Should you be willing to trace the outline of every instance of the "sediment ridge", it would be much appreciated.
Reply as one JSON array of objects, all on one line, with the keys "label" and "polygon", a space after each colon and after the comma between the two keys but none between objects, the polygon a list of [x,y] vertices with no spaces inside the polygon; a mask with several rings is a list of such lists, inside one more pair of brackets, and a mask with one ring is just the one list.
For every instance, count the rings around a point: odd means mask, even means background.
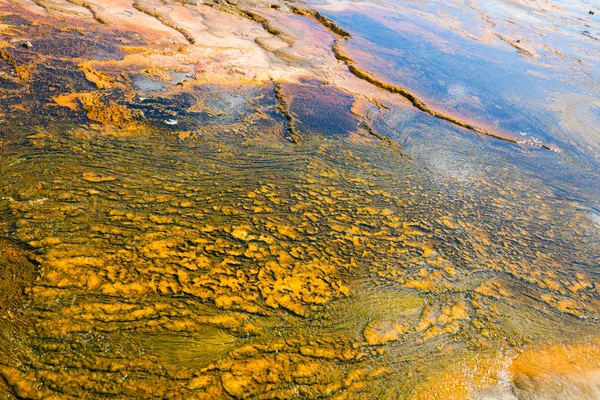
[{"label": "sediment ridge", "polygon": [[297,130],[295,126],[295,122],[290,110],[289,105],[286,100],[281,88],[281,84],[278,82],[272,81],[273,85],[273,90],[275,97],[277,101],[275,108],[286,120],[286,129],[289,135],[289,139],[295,144],[299,143],[299,135]]},{"label": "sediment ridge", "polygon": [[134,8],[139,11],[156,19],[164,25],[179,32],[188,42],[190,44],[195,44],[196,40],[192,34],[185,29],[179,26],[163,16],[159,13],[153,10],[151,10],[143,6],[136,0],[134,0],[133,5]]},{"label": "sediment ridge", "polygon": [[103,25],[107,25],[108,23],[103,17],[99,15],[97,11],[87,2],[82,0],[68,0],[66,1],[70,3],[87,9],[95,20],[99,23]]},{"label": "sediment ridge", "polygon": [[318,12],[313,10],[290,6],[290,10],[296,14],[312,18],[314,19],[332,33],[341,38],[351,38],[351,34],[339,26],[334,22],[328,18],[324,16]]}]

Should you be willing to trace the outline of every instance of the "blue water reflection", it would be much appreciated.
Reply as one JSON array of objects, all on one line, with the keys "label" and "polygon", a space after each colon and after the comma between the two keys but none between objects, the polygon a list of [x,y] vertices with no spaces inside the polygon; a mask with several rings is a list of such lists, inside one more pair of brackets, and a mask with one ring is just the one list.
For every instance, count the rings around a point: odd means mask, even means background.
[{"label": "blue water reflection", "polygon": [[[586,152],[598,161],[598,151],[589,154],[589,142],[593,140],[593,131],[583,135],[563,121],[564,117],[579,118],[570,114],[573,105],[599,98],[598,92],[600,71],[593,61],[599,49],[593,36],[597,35],[598,27],[595,21],[569,20],[564,16],[547,13],[541,16],[527,7],[516,2],[500,5],[484,5],[491,10],[473,10],[466,6],[456,7],[429,2],[425,5],[404,5],[382,11],[381,7],[370,6],[355,10],[351,6],[337,12],[323,8],[322,13],[352,33],[354,37],[344,44],[350,53],[358,55],[357,60],[361,66],[374,72],[378,77],[409,89],[435,108],[530,140],[554,143],[564,150],[580,155]],[[505,26],[495,25],[495,33],[483,40],[481,15],[487,15],[490,11]],[[596,113],[591,102],[587,107],[576,109],[576,113],[585,113],[588,119]],[[538,30],[537,23],[543,20],[546,25]],[[443,18],[456,22],[450,23],[440,23]],[[571,96],[568,100],[562,100],[565,92]],[[520,27],[518,18],[528,22]],[[372,16],[366,9],[374,10]],[[584,37],[583,31],[590,33]]]}]

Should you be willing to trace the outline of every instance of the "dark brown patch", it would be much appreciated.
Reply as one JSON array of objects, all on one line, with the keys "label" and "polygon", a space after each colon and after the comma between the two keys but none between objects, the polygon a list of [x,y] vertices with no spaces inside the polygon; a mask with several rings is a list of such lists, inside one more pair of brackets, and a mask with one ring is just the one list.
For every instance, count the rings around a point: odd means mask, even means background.
[{"label": "dark brown patch", "polygon": [[30,255],[26,249],[10,239],[0,238],[0,317],[6,312],[17,308],[23,305],[26,300],[26,289],[32,285],[37,273],[37,268],[35,264],[30,261]]}]

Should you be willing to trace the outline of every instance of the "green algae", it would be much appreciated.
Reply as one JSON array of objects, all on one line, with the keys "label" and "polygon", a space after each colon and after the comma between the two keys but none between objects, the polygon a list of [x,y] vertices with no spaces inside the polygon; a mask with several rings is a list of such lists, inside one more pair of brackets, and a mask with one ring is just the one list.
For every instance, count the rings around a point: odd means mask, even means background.
[{"label": "green algae", "polygon": [[[532,288],[546,294],[550,289],[585,306],[580,311],[595,316],[596,307],[585,299],[594,293],[584,282],[576,292],[547,288],[555,268],[528,275],[523,267],[512,269],[513,256],[521,263],[541,257],[517,241],[530,241],[522,226],[569,224],[570,219],[545,219],[545,212],[555,215],[547,201],[518,203],[519,187],[482,185],[476,192],[480,199],[478,208],[463,207],[471,192],[447,191],[448,182],[437,187],[396,153],[381,153],[380,142],[310,142],[303,145],[256,144],[234,135],[176,142],[164,137],[140,136],[134,138],[78,137],[61,133],[47,134],[43,149],[31,147],[36,162],[14,165],[11,174],[39,177],[34,186],[26,182],[19,201],[9,202],[18,238],[39,250],[43,285],[33,286],[30,305],[23,315],[37,323],[34,331],[21,334],[26,347],[34,348],[32,359],[20,361],[37,371],[35,381],[50,383],[44,369],[70,364],[70,384],[51,383],[67,393],[82,393],[92,386],[108,394],[127,395],[153,384],[182,396],[193,393],[265,395],[276,388],[294,387],[308,397],[341,391],[367,397],[382,390],[380,372],[390,368],[400,377],[419,359],[433,359],[410,379],[423,379],[432,371],[444,370],[448,353],[460,357],[500,346],[507,349],[539,339],[562,342],[579,336],[585,326],[567,315],[552,318],[578,326],[555,337],[553,331],[524,326],[515,330],[515,313],[523,313],[523,319],[543,321],[559,310],[542,301],[533,302],[542,312],[526,314]],[[485,222],[486,204],[498,203],[498,190],[514,192],[503,223]],[[487,242],[501,226],[517,254],[499,253]],[[542,245],[548,261],[570,257],[550,241]],[[316,371],[331,371],[307,380],[303,372],[289,373],[310,360]],[[17,385],[19,373],[4,371],[10,385]],[[129,386],[107,385],[118,374]],[[498,309],[498,297],[511,304],[510,311]],[[43,178],[38,172],[52,165],[53,174]],[[377,331],[382,339],[365,336],[369,329]],[[510,285],[510,276],[521,276],[519,285]],[[222,382],[231,373],[237,386]],[[449,234],[458,239],[451,247],[446,239]],[[408,393],[387,389],[380,393]],[[339,159],[355,160],[341,166]],[[580,240],[569,246],[587,246]],[[107,371],[88,375],[90,369]]]}]

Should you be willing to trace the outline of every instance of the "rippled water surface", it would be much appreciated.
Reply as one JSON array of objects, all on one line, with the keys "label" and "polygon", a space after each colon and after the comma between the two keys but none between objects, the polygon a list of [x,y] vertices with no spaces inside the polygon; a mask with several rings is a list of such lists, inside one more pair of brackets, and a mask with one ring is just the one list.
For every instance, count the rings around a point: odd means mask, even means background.
[{"label": "rippled water surface", "polygon": [[[219,4],[200,5],[175,2],[43,2],[0,1],[0,119],[0,394],[9,398],[45,399],[112,398],[598,399],[600,395],[600,219],[597,16],[587,14],[593,3],[429,2],[295,4]],[[435,112],[424,112],[389,87],[404,87]],[[352,71],[352,66],[369,72],[366,80]],[[455,122],[486,128],[487,135]],[[435,113],[453,115],[454,122]]]}]

